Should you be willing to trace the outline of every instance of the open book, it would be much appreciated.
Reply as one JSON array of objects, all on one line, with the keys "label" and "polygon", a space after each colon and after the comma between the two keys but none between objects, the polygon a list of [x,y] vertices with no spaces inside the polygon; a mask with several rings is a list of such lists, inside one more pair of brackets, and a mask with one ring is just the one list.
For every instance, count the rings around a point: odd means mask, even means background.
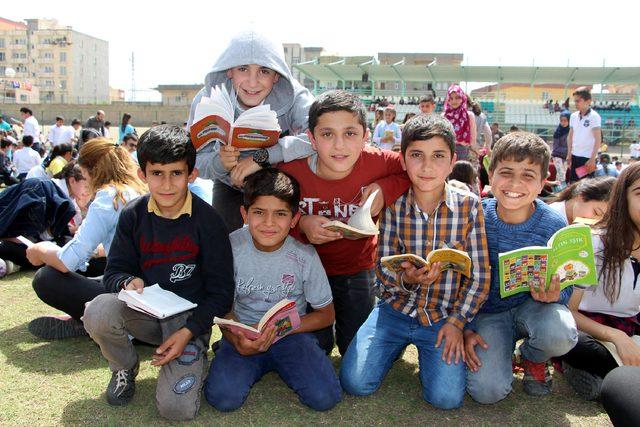
[{"label": "open book", "polygon": [[419,256],[412,254],[406,254],[386,256],[381,258],[381,265],[395,272],[400,272],[404,269],[400,266],[404,262],[410,262],[417,268],[421,268],[437,262],[441,263],[440,271],[443,271],[448,269],[456,271],[468,277],[471,277],[471,260],[469,256],[466,252],[454,249],[446,248],[431,251],[425,259]]},{"label": "open book", "polygon": [[296,307],[295,301],[284,299],[273,306],[263,315],[256,328],[241,323],[234,320],[215,317],[213,322],[221,327],[227,328],[236,334],[240,329],[248,339],[256,340],[269,325],[275,325],[276,335],[274,342],[285,336],[300,326],[300,317]]},{"label": "open book", "polygon": [[[612,342],[597,340],[599,342],[608,350],[619,366],[624,366],[624,364],[621,359],[614,344]],[[640,336],[636,335],[635,335],[630,338],[634,341],[636,345],[640,346]]]},{"label": "open book", "polygon": [[144,288],[143,292],[139,294],[134,290],[121,290],[118,295],[118,299],[125,302],[131,308],[157,318],[162,319],[190,310],[198,306],[170,291],[162,289],[157,283],[155,285]]},{"label": "open book", "polygon": [[554,273],[559,276],[561,289],[571,285],[579,285],[588,286],[597,284],[596,272],[590,227],[582,224],[573,224],[557,231],[550,239],[546,247],[536,246],[527,247],[499,254],[499,267],[500,293],[502,298],[521,292],[529,292],[531,287],[538,287],[542,278],[548,286]]},{"label": "open book", "polygon": [[234,122],[234,104],[225,86],[221,85],[212,88],[209,96],[203,96],[195,108],[193,124],[190,129],[191,138],[195,147],[198,151],[208,144],[217,142],[234,146],[242,150],[264,148],[275,145],[279,138],[281,130],[278,121],[276,112],[271,110],[268,103],[244,110]]},{"label": "open book", "polygon": [[322,225],[323,227],[336,232],[341,232],[344,238],[355,240],[378,235],[379,231],[371,216],[371,207],[379,189],[370,194],[364,204],[355,211],[346,224],[340,221],[336,220],[328,222]]}]

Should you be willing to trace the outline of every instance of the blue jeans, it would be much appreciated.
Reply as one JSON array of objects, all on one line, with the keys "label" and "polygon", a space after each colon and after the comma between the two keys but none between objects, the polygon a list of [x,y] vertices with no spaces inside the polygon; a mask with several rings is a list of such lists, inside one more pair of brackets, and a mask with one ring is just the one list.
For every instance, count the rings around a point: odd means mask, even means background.
[{"label": "blue jeans", "polygon": [[439,348],[435,348],[437,335],[441,327],[446,323],[446,318],[429,327],[421,325],[417,319],[398,312],[385,302],[380,302],[371,313],[356,335],[343,358],[340,373],[340,381],[345,391],[349,394],[363,396],[374,393],[380,386],[383,379],[402,350],[409,344],[413,344],[417,347],[419,356],[420,377],[423,391],[423,397],[427,402],[440,409],[451,409],[461,407],[463,400],[465,388],[466,365],[462,363],[449,365],[442,360],[443,343]]},{"label": "blue jeans", "polygon": [[551,358],[561,356],[570,351],[576,344],[578,335],[575,320],[566,306],[556,303],[542,303],[529,299],[522,304],[509,310],[498,313],[479,313],[475,319],[476,330],[489,346],[486,350],[477,345],[475,350],[482,364],[477,372],[467,371],[467,391],[475,401],[485,404],[492,404],[505,398],[512,391],[512,358],[516,341],[525,338],[520,350],[523,358],[535,363],[545,362]]},{"label": "blue jeans", "polygon": [[205,398],[212,406],[221,411],[232,411],[242,406],[247,397],[252,386],[268,372],[276,371],[286,384],[296,392],[302,403],[317,411],[329,410],[341,400],[341,388],[333,367],[329,359],[321,349],[315,336],[310,333],[299,333],[287,336],[271,346],[266,352],[250,356],[241,356],[232,344],[223,338],[213,360],[206,382],[204,392]]}]

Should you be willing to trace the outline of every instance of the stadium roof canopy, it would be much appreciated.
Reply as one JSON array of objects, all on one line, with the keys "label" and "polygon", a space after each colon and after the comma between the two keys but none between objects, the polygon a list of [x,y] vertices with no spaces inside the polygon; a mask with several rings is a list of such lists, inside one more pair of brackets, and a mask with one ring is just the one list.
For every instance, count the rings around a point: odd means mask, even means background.
[{"label": "stadium roof canopy", "polygon": [[316,60],[295,64],[294,67],[313,80],[319,82],[362,81],[365,74],[370,81],[446,82],[486,82],[509,83],[581,85],[600,84],[640,84],[640,67],[549,67],[527,66],[473,66],[451,65],[405,65],[403,61],[391,65],[378,64],[374,57],[370,60],[359,64],[349,63],[343,59],[332,63],[323,64]]}]

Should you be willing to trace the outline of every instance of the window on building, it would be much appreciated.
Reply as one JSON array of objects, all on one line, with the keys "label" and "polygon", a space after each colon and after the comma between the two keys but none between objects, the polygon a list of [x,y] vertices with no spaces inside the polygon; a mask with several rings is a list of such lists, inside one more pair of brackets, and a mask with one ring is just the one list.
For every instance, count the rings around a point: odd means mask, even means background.
[{"label": "window on building", "polygon": [[182,97],[180,96],[175,96],[174,101],[177,105],[178,104],[182,103]]},{"label": "window on building", "polygon": [[0,48],[5,48],[5,40],[4,38],[0,38]]},{"label": "window on building", "polygon": [[5,54],[4,52],[0,52],[0,61],[5,61],[6,57],[5,59]]},{"label": "window on building", "polygon": [[27,102],[28,100],[28,99],[27,95],[23,94],[21,94],[20,97],[20,101],[23,102]]},{"label": "window on building", "polygon": [[64,75],[63,76],[67,74],[67,71],[66,66],[60,66],[60,75]]},{"label": "window on building", "polygon": [[66,61],[67,59],[67,53],[65,52],[60,52],[60,61]]},{"label": "window on building", "polygon": [[27,45],[27,40],[25,39],[14,39],[12,40],[14,45]]},{"label": "window on building", "polygon": [[13,52],[12,54],[12,58],[15,59],[26,59],[27,56],[25,52]]},{"label": "window on building", "polygon": [[52,52],[43,52],[42,55],[43,58],[46,59],[53,59],[54,56]]},{"label": "window on building", "polygon": [[53,80],[45,80],[44,82],[44,86],[47,87],[54,87],[55,84]]},{"label": "window on building", "polygon": [[60,89],[65,90],[67,89],[67,81],[65,80],[61,80],[60,83]]},{"label": "window on building", "polygon": [[54,70],[53,66],[44,66],[43,69],[43,73],[53,73],[54,71]]},{"label": "window on building", "polygon": [[26,73],[27,71],[27,70],[26,66],[22,65],[18,65],[15,69],[17,73]]},{"label": "window on building", "polygon": [[40,40],[40,44],[47,45],[52,44],[52,40],[49,38],[45,38]]}]

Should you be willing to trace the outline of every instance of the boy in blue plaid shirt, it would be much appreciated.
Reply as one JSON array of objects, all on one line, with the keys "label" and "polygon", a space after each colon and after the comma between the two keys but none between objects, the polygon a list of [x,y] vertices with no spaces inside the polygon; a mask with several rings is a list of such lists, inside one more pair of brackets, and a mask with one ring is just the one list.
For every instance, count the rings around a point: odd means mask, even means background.
[{"label": "boy in blue plaid shirt", "polygon": [[411,188],[386,210],[380,224],[381,237],[378,246],[378,257],[411,253],[425,258],[433,249],[450,248],[467,252],[472,260],[472,272],[469,278],[449,269],[440,274],[439,263],[418,269],[408,262],[402,263],[403,271],[398,274],[382,266],[378,258],[376,271],[382,299],[360,329],[344,355],[340,375],[341,383],[347,393],[355,395],[368,395],[376,391],[397,357],[408,344],[414,344],[418,349],[423,398],[437,408],[450,409],[461,407],[464,395],[466,370],[462,331],[465,325],[472,320],[488,293],[490,282],[489,260],[481,203],[472,193],[447,185],[445,181],[455,162],[455,133],[450,123],[438,115],[430,114],[418,116],[409,121],[403,130],[401,143],[402,163],[411,180]]}]

